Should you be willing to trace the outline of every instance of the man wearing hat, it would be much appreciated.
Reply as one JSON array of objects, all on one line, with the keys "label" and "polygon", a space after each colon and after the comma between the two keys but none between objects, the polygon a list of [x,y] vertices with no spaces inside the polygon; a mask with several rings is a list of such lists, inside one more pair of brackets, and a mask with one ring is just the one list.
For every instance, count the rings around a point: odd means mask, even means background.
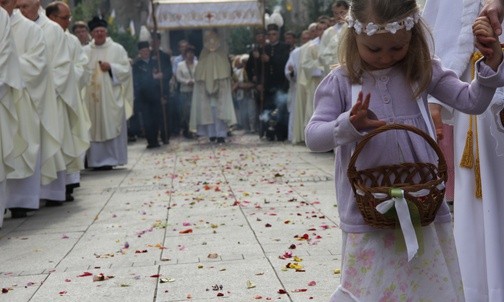
[{"label": "man wearing hat", "polygon": [[135,102],[140,105],[145,129],[145,134],[148,149],[160,147],[158,136],[160,129],[163,125],[163,118],[161,100],[161,81],[163,78],[163,73],[159,71],[158,63],[156,59],[151,58],[151,51],[149,47],[149,42],[145,41],[138,42],[138,56],[135,60],[132,67],[133,73],[134,90]]},{"label": "man wearing hat", "polygon": [[87,106],[91,121],[91,145],[86,154],[88,167],[97,170],[110,170],[115,166],[127,164],[127,131],[126,120],[132,115],[133,97],[133,88],[130,62],[127,53],[123,47],[108,37],[107,22],[95,16],[88,24],[93,40],[83,48],[89,60],[86,69],[91,78],[89,82],[84,89],[84,101]]}]

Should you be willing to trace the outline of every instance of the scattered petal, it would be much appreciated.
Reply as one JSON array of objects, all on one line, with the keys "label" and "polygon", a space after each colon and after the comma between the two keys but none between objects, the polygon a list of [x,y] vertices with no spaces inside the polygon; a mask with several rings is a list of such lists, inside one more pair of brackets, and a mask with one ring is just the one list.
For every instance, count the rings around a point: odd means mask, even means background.
[{"label": "scattered petal", "polygon": [[212,259],[216,259],[220,256],[216,253],[211,253],[209,254],[208,254],[207,258]]},{"label": "scattered petal", "polygon": [[194,231],[190,228],[188,229],[187,229],[179,231],[180,234],[188,234],[193,232]]},{"label": "scattered petal", "polygon": [[283,289],[280,289],[276,292],[279,294],[287,294],[287,291]]},{"label": "scattered petal", "polygon": [[160,283],[170,283],[175,282],[175,279],[173,278],[161,278],[160,281]]},{"label": "scattered petal", "polygon": [[308,286],[315,286],[317,284],[316,281],[310,281],[308,284]]},{"label": "scattered petal", "polygon": [[247,280],[247,288],[249,289],[254,288],[257,286],[249,280]]},{"label": "scattered petal", "polygon": [[86,272],[82,273],[83,274],[76,276],[78,277],[82,277],[93,276],[93,274],[89,272]]}]

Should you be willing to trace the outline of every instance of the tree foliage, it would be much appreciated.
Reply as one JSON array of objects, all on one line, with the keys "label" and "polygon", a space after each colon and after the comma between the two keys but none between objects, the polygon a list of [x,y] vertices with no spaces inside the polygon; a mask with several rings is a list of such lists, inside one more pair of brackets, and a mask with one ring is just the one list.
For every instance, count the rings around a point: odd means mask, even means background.
[{"label": "tree foliage", "polygon": [[[132,36],[128,31],[118,29],[117,25],[111,17],[107,17],[101,16],[108,21],[108,33],[111,38],[116,42],[120,44],[124,47],[128,54],[131,58],[135,57],[137,53],[137,48],[136,46],[137,38]],[[89,0],[78,3],[75,7],[72,14],[74,20],[81,20],[85,22],[89,21],[95,16],[101,14],[99,8],[103,1],[101,0]]]}]

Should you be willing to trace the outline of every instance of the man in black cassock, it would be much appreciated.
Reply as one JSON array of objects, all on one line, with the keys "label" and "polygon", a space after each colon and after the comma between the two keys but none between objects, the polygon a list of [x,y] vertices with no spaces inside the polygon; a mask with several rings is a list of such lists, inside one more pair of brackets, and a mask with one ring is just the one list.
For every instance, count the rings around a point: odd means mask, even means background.
[{"label": "man in black cassock", "polygon": [[284,69],[289,57],[290,51],[290,47],[286,44],[280,41],[280,36],[279,27],[275,24],[269,24],[267,28],[267,35],[270,43],[265,46],[261,59],[264,64],[264,84],[262,88],[264,96],[263,113],[269,110],[270,116],[265,124],[261,124],[266,128],[266,139],[271,140],[286,141],[288,134],[288,121],[287,98],[289,83],[284,73]]},{"label": "man in black cassock", "polygon": [[[170,81],[173,75],[173,72],[171,60],[171,56],[160,48],[161,37],[160,33],[151,33],[151,59],[157,62],[157,57],[159,52],[162,77],[162,100],[164,103],[164,116],[165,120],[161,119],[159,126],[161,139],[164,144],[169,144],[169,140],[171,136],[172,130],[175,130],[179,128],[179,110],[174,100],[170,99]],[[159,65],[155,68],[159,69]]]}]

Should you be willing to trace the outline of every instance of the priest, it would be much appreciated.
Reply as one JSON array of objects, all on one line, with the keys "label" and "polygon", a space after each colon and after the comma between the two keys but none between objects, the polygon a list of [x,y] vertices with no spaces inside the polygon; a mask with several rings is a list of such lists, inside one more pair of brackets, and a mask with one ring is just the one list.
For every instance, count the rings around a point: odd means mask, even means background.
[{"label": "priest", "polygon": [[14,161],[27,147],[27,143],[17,135],[18,122],[15,104],[18,99],[22,97],[21,91],[24,85],[19,72],[19,63],[11,37],[9,16],[5,10],[0,7],[0,70],[3,70],[0,74],[0,154],[1,161],[0,166],[0,228],[3,224],[4,209],[6,204],[6,178],[8,173],[14,170]]},{"label": "priest", "polygon": [[83,95],[91,120],[91,145],[86,154],[88,167],[97,170],[111,170],[114,166],[127,165],[127,130],[126,121],[132,115],[133,97],[133,89],[131,67],[127,53],[123,47],[108,37],[107,22],[99,17],[94,17],[88,24],[93,40],[84,49],[89,61],[86,68],[91,77],[89,83],[85,86]]}]

